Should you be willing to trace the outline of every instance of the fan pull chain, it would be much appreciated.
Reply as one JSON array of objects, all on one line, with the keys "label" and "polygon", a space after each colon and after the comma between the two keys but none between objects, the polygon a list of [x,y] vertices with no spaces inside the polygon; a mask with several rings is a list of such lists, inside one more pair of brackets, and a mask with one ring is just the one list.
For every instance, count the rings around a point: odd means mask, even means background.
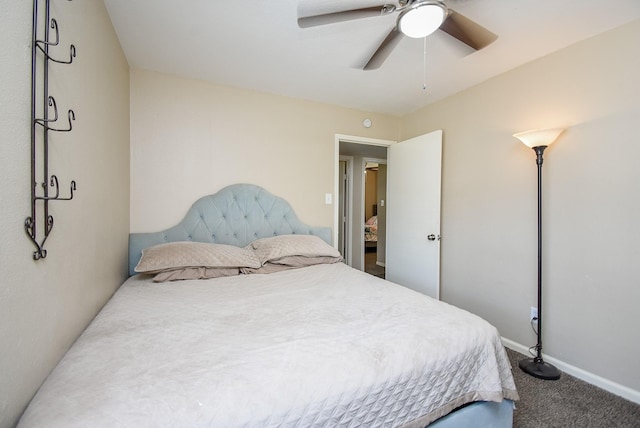
[{"label": "fan pull chain", "polygon": [[427,86],[426,85],[426,74],[427,54],[427,37],[424,37],[424,41],[423,60],[423,85],[422,89],[426,91]]}]

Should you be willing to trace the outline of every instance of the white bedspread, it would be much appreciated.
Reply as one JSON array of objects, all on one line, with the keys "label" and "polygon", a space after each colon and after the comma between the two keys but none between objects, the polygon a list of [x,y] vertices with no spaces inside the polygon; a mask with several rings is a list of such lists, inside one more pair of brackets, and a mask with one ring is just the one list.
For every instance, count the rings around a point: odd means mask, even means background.
[{"label": "white bedspread", "polygon": [[208,280],[156,283],[133,276],[118,291],[57,366],[40,389],[21,420],[20,427],[262,427],[278,426],[375,427],[423,426],[464,403],[477,400],[500,401],[504,398],[517,399],[509,363],[496,329],[478,317],[457,308],[337,263],[292,270],[268,275],[246,275]]}]

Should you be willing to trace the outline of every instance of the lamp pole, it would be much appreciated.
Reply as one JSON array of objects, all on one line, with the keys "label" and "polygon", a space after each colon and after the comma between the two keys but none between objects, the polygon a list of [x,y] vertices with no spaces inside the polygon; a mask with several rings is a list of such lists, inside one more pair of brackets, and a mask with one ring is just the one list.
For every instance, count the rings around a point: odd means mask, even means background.
[{"label": "lamp pole", "polygon": [[538,226],[538,258],[537,273],[538,277],[537,281],[538,303],[537,332],[536,357],[532,358],[524,359],[519,362],[519,367],[526,373],[538,378],[548,380],[556,380],[560,378],[560,371],[554,366],[544,361],[542,355],[542,255],[542,175],[543,153],[547,146],[541,144],[541,146],[532,147],[536,154],[537,173],[538,209],[537,213],[538,217],[537,228]]}]

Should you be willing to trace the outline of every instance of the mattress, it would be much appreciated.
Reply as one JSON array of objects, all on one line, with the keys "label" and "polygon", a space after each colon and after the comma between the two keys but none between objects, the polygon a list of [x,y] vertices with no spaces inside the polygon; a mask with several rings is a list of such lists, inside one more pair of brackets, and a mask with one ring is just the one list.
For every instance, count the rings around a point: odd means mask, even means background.
[{"label": "mattress", "polygon": [[495,328],[477,316],[408,289],[352,269],[342,263],[306,267],[267,275],[244,275],[206,280],[153,283],[149,277],[138,275],[127,280],[55,368],[31,402],[18,427],[309,427],[414,427],[423,426],[466,403],[481,400],[498,402],[518,398],[506,353]]}]

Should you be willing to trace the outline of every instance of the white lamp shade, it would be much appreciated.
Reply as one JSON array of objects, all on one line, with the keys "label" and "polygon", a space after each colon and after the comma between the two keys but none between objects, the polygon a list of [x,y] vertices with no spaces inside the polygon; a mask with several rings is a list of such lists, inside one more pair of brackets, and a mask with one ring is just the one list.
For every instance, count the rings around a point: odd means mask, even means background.
[{"label": "white lamp shade", "polygon": [[406,10],[399,16],[398,23],[398,29],[404,34],[409,37],[416,38],[422,38],[431,34],[437,30],[443,22],[446,17],[446,10],[444,6],[438,2],[430,2],[419,4]]},{"label": "white lamp shade", "polygon": [[533,130],[527,131],[519,133],[513,134],[513,137],[517,138],[523,142],[526,145],[531,148],[542,146],[550,146],[565,129],[559,128],[553,128],[555,129]]}]

